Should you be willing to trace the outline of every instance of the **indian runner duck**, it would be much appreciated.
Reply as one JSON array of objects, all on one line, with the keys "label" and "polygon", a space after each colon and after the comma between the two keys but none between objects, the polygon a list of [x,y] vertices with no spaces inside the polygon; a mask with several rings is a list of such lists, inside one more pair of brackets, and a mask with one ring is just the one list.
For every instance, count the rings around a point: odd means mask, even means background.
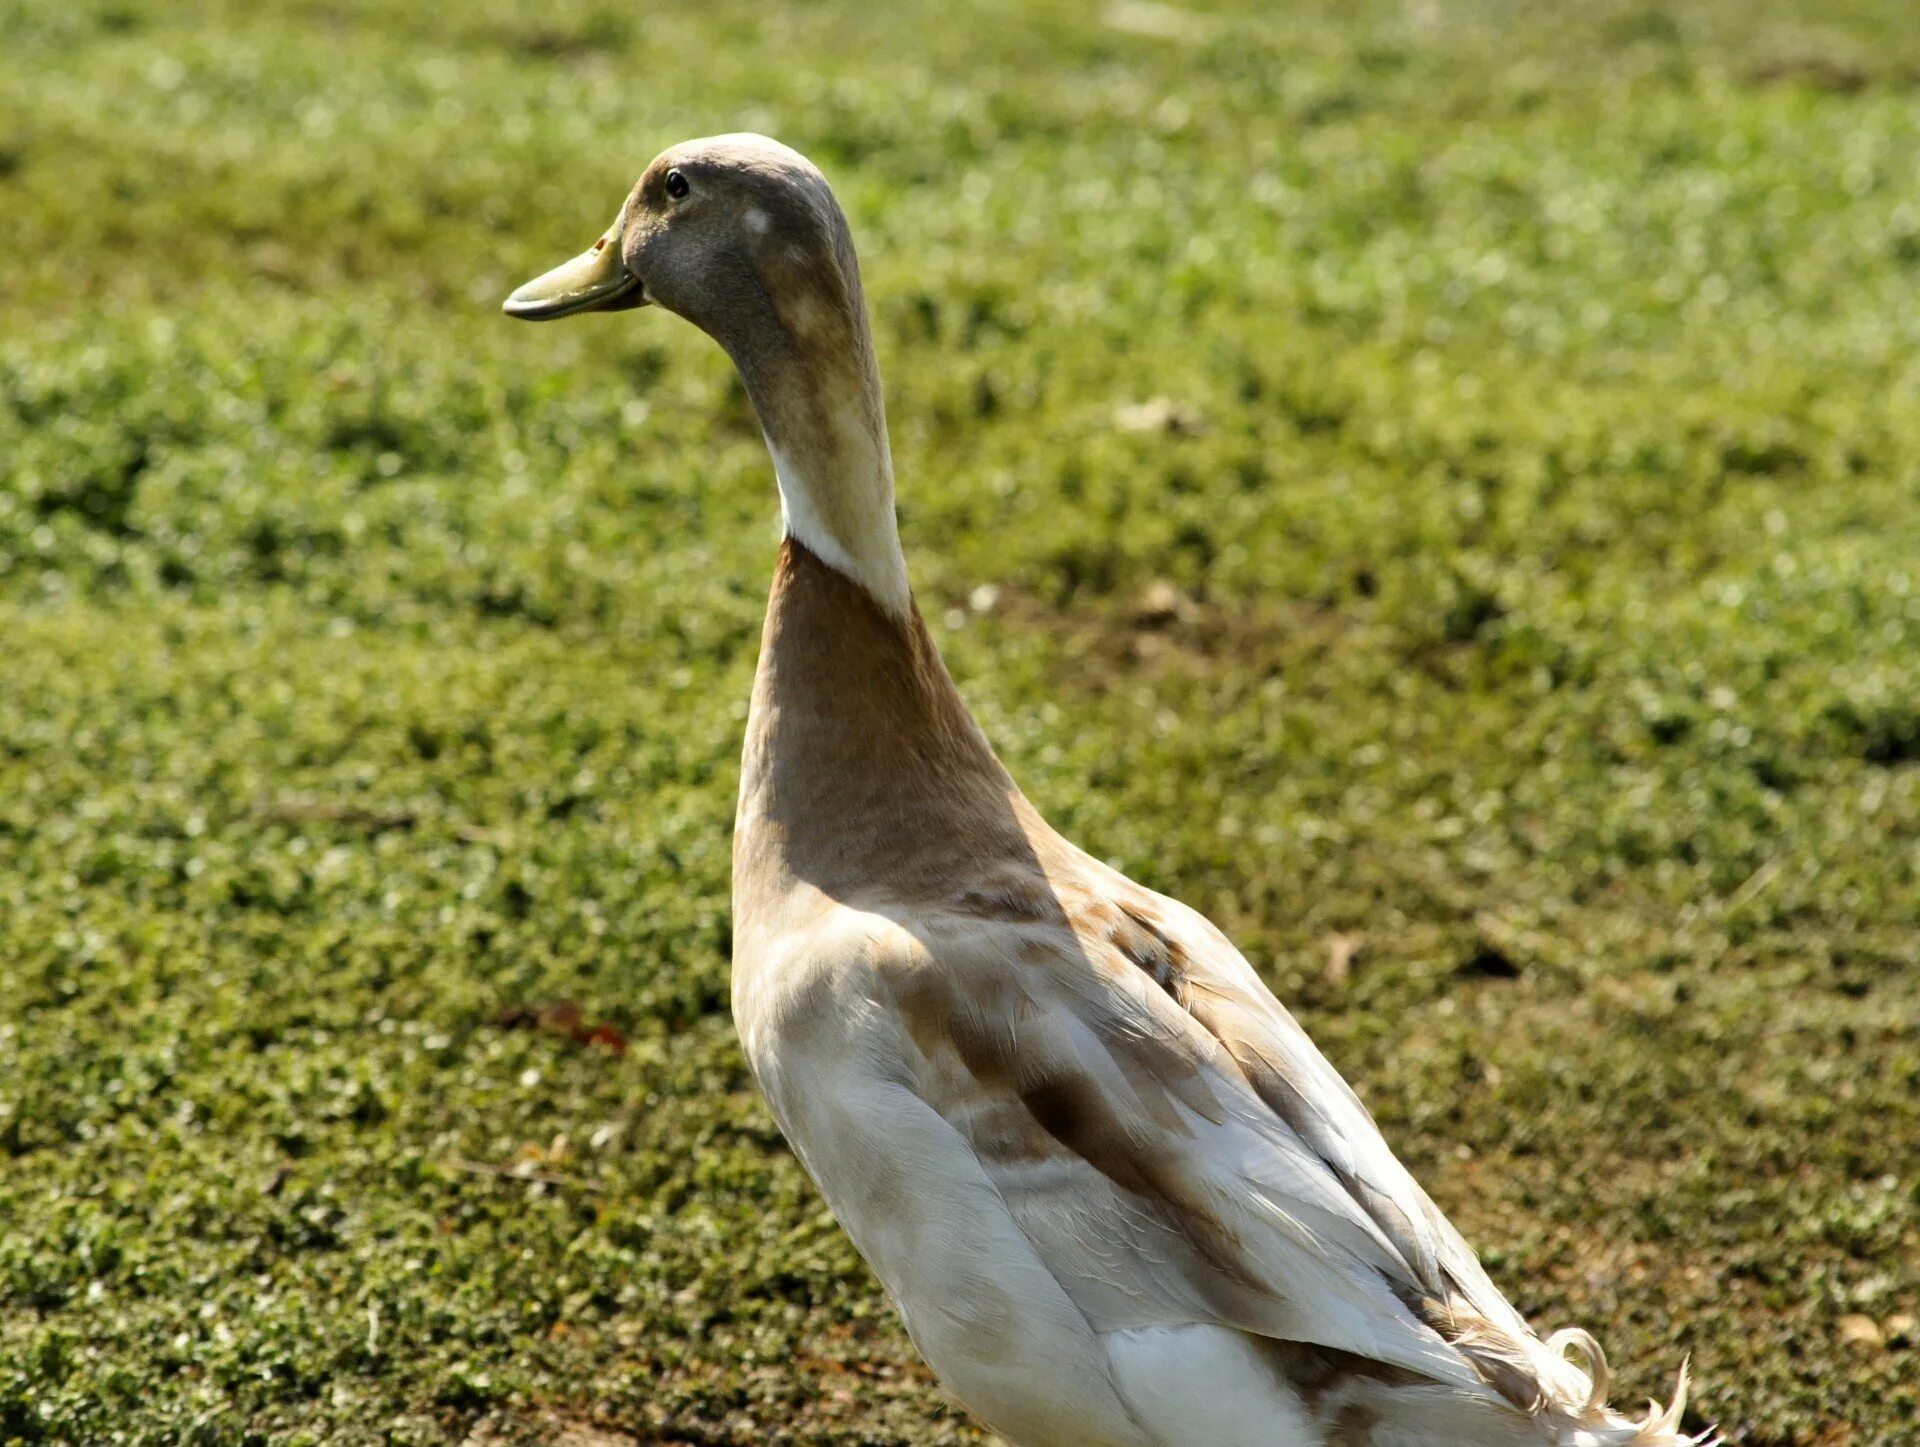
[{"label": "indian runner duck", "polygon": [[962,700],[914,603],[897,527],[884,402],[850,228],[819,169],[767,138],[737,134],[679,144],[651,162],[594,248],[513,292],[504,310],[526,320],[658,305],[703,328],[736,363],[771,450],[785,522],[748,719],[734,849],[733,1011],[752,1070],[785,1136],[892,1297],[916,1346],[951,1393],[1018,1447],[1357,1447],[1361,1444],[1679,1444],[1686,1371],[1672,1403],[1633,1421],[1605,1407],[1606,1358],[1583,1330],[1537,1337],[1386,1144],[1366,1109],[1226,937],[1199,914],[1100,863],[1052,830],[1010,777]]}]

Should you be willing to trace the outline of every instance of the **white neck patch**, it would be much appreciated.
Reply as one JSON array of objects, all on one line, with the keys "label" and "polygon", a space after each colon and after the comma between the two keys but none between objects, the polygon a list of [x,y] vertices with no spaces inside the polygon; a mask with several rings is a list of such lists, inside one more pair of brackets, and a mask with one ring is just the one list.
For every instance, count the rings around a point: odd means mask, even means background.
[{"label": "white neck patch", "polygon": [[767,442],[779,483],[784,531],[829,566],[856,582],[892,614],[905,619],[911,613],[911,592],[893,511],[890,467],[883,455],[867,479],[841,478],[826,487],[802,474],[769,436]]}]

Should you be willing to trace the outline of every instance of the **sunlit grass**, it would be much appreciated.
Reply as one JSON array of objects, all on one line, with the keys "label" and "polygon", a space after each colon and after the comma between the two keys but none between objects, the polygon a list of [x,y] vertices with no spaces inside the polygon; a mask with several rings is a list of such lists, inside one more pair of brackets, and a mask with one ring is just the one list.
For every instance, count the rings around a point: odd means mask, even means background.
[{"label": "sunlit grass", "polygon": [[597,0],[152,6],[25,0],[0,16],[0,1442],[441,1442],[534,1440],[587,1420],[655,1442],[968,1442],[753,1096],[727,1022],[727,857],[738,744],[774,536],[772,479],[747,405],[712,345],[656,312],[525,329],[498,317],[504,292],[597,236],[645,160],[681,137],[743,127],[775,132],[826,166],[856,223],[887,381],[908,546],[924,607],[986,726],[1033,797],[1083,845],[1217,918],[1357,1084],[1390,1138],[1536,1321],[1594,1329],[1631,1403],[1693,1355],[1701,1409],[1749,1444],[1897,1442],[1920,1405],[1920,1176],[1920,307],[1920,36],[1898,5],[1292,6],[993,6],[958,26],[940,8],[714,4],[656,14]]}]

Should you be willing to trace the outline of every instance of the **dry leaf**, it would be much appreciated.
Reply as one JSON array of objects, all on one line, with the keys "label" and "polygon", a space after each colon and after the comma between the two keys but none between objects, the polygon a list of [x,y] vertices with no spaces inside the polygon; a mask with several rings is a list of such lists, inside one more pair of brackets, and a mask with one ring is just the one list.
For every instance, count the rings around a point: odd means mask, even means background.
[{"label": "dry leaf", "polygon": [[1841,1340],[1847,1345],[1867,1349],[1878,1349],[1886,1343],[1880,1327],[1871,1317],[1860,1315],[1848,1315],[1840,1318],[1838,1324],[1838,1332]]},{"label": "dry leaf", "polygon": [[1353,963],[1363,946],[1365,937],[1356,933],[1335,933],[1326,938],[1328,956],[1325,975],[1329,983],[1337,986],[1345,984],[1350,977]]}]

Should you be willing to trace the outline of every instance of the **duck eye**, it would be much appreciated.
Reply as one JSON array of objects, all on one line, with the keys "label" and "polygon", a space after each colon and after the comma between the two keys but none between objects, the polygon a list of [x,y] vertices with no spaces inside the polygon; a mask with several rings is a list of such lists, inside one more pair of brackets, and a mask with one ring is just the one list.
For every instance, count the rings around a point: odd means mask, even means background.
[{"label": "duck eye", "polygon": [[688,181],[682,173],[676,169],[668,171],[665,180],[665,187],[669,196],[676,200],[684,198],[689,192],[690,188]]}]

